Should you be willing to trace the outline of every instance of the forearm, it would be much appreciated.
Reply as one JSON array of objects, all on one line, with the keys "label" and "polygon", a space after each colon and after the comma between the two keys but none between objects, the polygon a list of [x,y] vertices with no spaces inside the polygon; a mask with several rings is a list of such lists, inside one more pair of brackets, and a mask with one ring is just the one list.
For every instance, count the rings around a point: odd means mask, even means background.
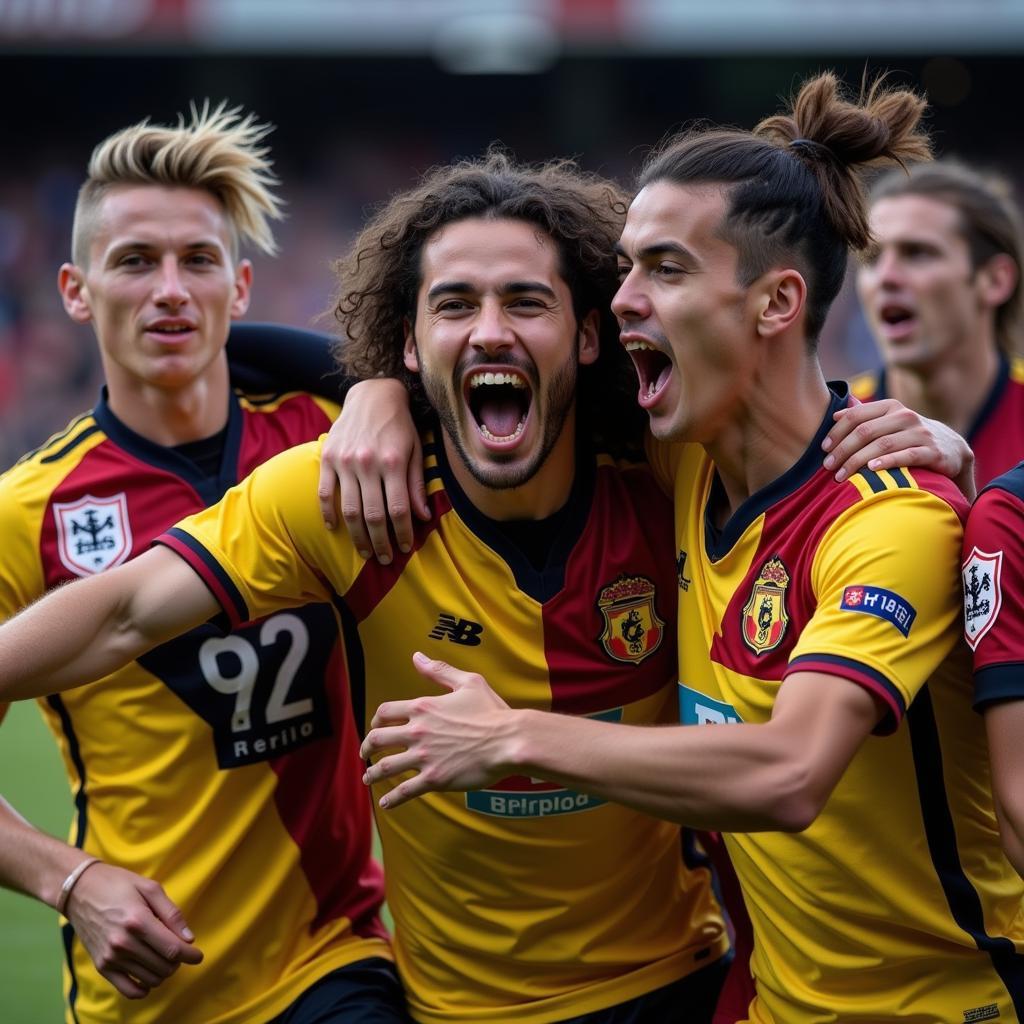
[{"label": "forearm", "polygon": [[629,726],[537,711],[510,712],[508,726],[498,747],[502,770],[551,780],[686,826],[722,831],[799,830],[813,820],[816,802],[809,797],[802,765],[782,736],[766,725],[739,724],[724,726],[657,727]]},{"label": "forearm", "polygon": [[125,603],[121,601],[107,579],[98,576],[57,589],[0,627],[0,700],[14,700],[45,695],[99,678],[130,660],[146,649],[146,638],[127,624]]},{"label": "forearm", "polygon": [[62,883],[85,858],[83,852],[35,828],[22,817],[0,796],[0,886],[17,891],[41,901],[52,907],[56,906]]},{"label": "forearm", "polygon": [[157,547],[120,567],[59,588],[0,626],[0,701],[42,696],[92,681],[118,669],[151,648],[210,618],[219,607],[198,576],[183,560],[165,548]]}]

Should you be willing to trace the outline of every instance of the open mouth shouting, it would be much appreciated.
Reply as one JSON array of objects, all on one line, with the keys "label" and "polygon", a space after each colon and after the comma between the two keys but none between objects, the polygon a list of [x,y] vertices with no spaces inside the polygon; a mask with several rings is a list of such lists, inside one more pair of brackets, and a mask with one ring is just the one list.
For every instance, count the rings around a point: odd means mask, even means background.
[{"label": "open mouth shouting", "polygon": [[898,340],[907,336],[913,331],[917,323],[917,319],[914,312],[909,306],[894,302],[887,302],[878,309],[877,314],[882,334],[889,339]]},{"label": "open mouth shouting", "polygon": [[475,367],[464,377],[464,395],[467,406],[485,447],[491,450],[506,452],[516,447],[526,430],[533,406],[533,389],[527,377],[515,366],[497,365],[492,367]]},{"label": "open mouth shouting", "polygon": [[668,383],[672,372],[672,363],[668,357],[644,338],[636,334],[623,333],[620,340],[633,361],[639,380],[638,403],[645,409],[655,405]]}]

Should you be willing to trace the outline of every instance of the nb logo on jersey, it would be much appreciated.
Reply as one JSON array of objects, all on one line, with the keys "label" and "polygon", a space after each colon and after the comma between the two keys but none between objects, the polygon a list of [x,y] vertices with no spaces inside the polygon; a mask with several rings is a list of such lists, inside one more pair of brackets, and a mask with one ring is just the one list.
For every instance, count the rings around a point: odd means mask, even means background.
[{"label": "nb logo on jersey", "polygon": [[677,578],[679,588],[684,591],[688,591],[691,583],[692,579],[686,576],[685,572],[687,557],[687,551],[680,549],[676,562]]},{"label": "nb logo on jersey", "polygon": [[467,619],[457,618],[453,615],[441,612],[436,625],[428,635],[429,639],[446,640],[463,646],[478,646],[481,642],[480,635],[483,629],[482,624]]}]

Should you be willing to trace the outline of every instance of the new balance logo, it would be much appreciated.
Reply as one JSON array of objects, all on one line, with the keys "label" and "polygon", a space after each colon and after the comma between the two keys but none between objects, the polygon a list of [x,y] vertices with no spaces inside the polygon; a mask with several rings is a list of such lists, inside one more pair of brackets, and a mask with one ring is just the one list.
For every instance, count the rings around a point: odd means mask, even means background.
[{"label": "new balance logo", "polygon": [[470,620],[458,618],[447,613],[441,613],[437,624],[428,635],[430,639],[441,640],[447,640],[453,643],[468,646],[478,646],[481,642],[480,635],[483,629],[481,624]]}]

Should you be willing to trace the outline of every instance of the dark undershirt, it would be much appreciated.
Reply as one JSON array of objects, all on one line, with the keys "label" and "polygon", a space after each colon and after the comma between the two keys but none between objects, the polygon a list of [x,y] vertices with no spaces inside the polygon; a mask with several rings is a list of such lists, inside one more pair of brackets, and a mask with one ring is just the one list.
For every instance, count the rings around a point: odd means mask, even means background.
[{"label": "dark undershirt", "polygon": [[204,477],[215,477],[219,474],[227,435],[227,425],[222,430],[213,436],[196,441],[174,446],[172,450],[186,458],[199,468]]},{"label": "dark undershirt", "polygon": [[489,520],[494,530],[499,532],[524,555],[534,569],[540,572],[546,568],[551,550],[570,516],[572,502],[567,502],[563,507],[549,517],[539,520]]}]

